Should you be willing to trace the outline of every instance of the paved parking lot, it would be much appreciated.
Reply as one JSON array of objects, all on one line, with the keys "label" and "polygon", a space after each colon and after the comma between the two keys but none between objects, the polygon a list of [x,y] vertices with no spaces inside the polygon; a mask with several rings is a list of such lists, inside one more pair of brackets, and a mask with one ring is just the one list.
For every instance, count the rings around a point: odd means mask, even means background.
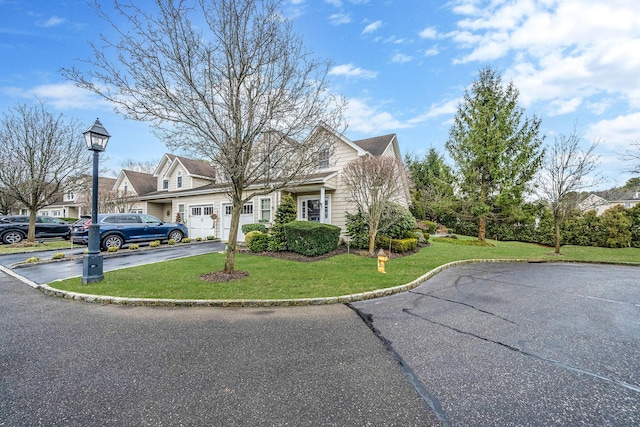
[{"label": "paved parking lot", "polygon": [[411,292],[353,304],[409,367],[419,380],[445,424],[457,426],[548,426],[553,425],[640,426],[640,268],[570,264],[482,263],[454,268],[439,274]]}]

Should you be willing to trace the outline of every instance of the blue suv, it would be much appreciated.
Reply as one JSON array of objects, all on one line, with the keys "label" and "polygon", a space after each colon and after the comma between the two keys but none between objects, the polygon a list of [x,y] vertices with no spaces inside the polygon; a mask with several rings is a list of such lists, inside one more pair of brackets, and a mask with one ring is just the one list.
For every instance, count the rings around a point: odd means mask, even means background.
[{"label": "blue suv", "polygon": [[[98,214],[98,221],[100,228],[100,246],[104,251],[111,247],[121,247],[125,244],[136,242],[173,239],[177,242],[188,236],[188,230],[185,225],[177,223],[166,223],[151,215],[132,213],[115,213],[113,214]],[[71,229],[71,239],[72,243],[88,244],[88,232],[91,218],[77,221]]]}]

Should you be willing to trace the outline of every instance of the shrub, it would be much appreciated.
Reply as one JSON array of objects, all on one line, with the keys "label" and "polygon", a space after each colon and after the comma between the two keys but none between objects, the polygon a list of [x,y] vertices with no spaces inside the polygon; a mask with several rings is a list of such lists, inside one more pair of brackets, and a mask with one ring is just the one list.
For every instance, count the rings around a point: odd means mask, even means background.
[{"label": "shrub", "polygon": [[382,216],[379,229],[381,233],[391,238],[398,239],[404,238],[406,232],[414,229],[416,224],[415,218],[409,210],[396,203],[387,203]]},{"label": "shrub", "polygon": [[56,252],[58,253],[54,253],[52,257],[53,260],[60,259],[62,259],[66,257],[65,253],[61,252]]},{"label": "shrub", "polygon": [[107,252],[111,253],[116,252],[120,249],[118,246],[110,246],[109,248],[108,246]]},{"label": "shrub", "polygon": [[150,242],[149,246],[152,247],[156,247],[160,246],[161,242],[159,240],[155,240],[155,241]]},{"label": "shrub", "polygon": [[176,244],[176,240],[174,239],[169,239],[167,243],[169,244],[167,245],[174,245]]},{"label": "shrub", "polygon": [[[214,240],[215,236],[209,235],[211,236],[206,236],[206,240]],[[201,239],[197,241],[199,241],[203,240],[200,238]]]},{"label": "shrub", "polygon": [[191,238],[185,237],[187,238],[183,238],[181,241],[181,243],[189,243],[191,242]]},{"label": "shrub", "polygon": [[259,230],[254,230],[252,231],[247,231],[249,232],[245,233],[245,237],[244,242],[247,247],[250,247],[252,239],[256,236],[260,234],[264,234],[265,233]]},{"label": "shrub", "polygon": [[289,223],[296,220],[297,214],[296,205],[293,198],[289,193],[282,198],[280,205],[277,208],[272,228],[270,229],[271,237],[268,250],[271,251],[283,251],[287,249],[287,241],[284,226]]},{"label": "shrub", "polygon": [[139,249],[139,245],[135,243],[133,243],[128,246],[129,250],[135,250]]},{"label": "shrub", "polygon": [[28,258],[24,261],[27,263],[35,263],[40,261],[40,258],[35,256],[33,257]]},{"label": "shrub", "polygon": [[289,249],[297,253],[307,256],[315,256],[324,254],[336,249],[339,243],[340,237],[340,228],[334,225],[305,221],[294,221],[285,225],[284,229],[286,236],[286,241]]},{"label": "shrub", "polygon": [[640,202],[633,207],[628,210],[628,215],[631,220],[631,246],[636,248],[640,248]]},{"label": "shrub", "polygon": [[622,206],[615,206],[605,211],[601,217],[601,223],[605,237],[604,246],[610,248],[621,248],[630,246],[632,235],[631,231],[632,221],[627,214],[627,210]]},{"label": "shrub", "polygon": [[202,241],[203,239],[201,237],[197,237],[196,240],[198,242]]},{"label": "shrub", "polygon": [[369,241],[369,229],[364,219],[365,218],[360,210],[355,214],[346,213],[346,225],[347,235],[349,238],[349,245],[354,248],[359,249],[368,249]]},{"label": "shrub", "polygon": [[437,224],[436,223],[431,221],[426,220],[424,221],[420,221],[416,224],[423,232],[427,232],[429,234],[433,234],[435,233],[437,228]]},{"label": "shrub", "polygon": [[494,247],[495,245],[488,242],[482,242],[478,240],[460,240],[455,236],[450,237],[442,237],[434,238],[433,241],[435,242],[448,243],[457,245],[480,246],[485,246]]},{"label": "shrub", "polygon": [[245,224],[241,226],[242,233],[246,234],[252,231],[259,231],[263,233],[266,233],[266,228],[264,224],[256,223],[253,223],[249,224]]},{"label": "shrub", "polygon": [[257,233],[252,236],[250,241],[247,245],[248,249],[252,252],[258,253],[266,251],[268,247],[270,240],[270,235],[268,234],[257,231],[253,231],[250,233]]}]

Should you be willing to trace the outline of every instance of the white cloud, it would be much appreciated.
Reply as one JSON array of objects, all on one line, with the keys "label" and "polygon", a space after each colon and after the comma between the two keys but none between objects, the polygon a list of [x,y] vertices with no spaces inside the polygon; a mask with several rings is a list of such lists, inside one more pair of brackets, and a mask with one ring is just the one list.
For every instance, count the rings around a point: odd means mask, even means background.
[{"label": "white cloud", "polygon": [[342,5],[342,1],[340,0],[325,0],[325,2],[336,7],[341,7]]},{"label": "white cloud", "polygon": [[419,33],[419,36],[424,39],[436,39],[438,35],[437,30],[433,27],[427,27]]},{"label": "white cloud", "polygon": [[106,101],[89,91],[78,87],[70,82],[56,84],[40,85],[30,89],[14,88],[2,88],[1,92],[8,96],[25,99],[40,100],[45,103],[51,105],[58,110],[73,109],[81,109],[86,110],[101,109],[106,106],[111,107]]},{"label": "white cloud", "polygon": [[378,30],[382,25],[382,21],[378,20],[369,24],[363,29],[362,34],[365,34],[372,33]]},{"label": "white cloud", "polygon": [[391,131],[395,132],[399,129],[412,127],[409,123],[405,123],[397,119],[390,113],[386,111],[380,111],[380,106],[372,105],[368,99],[361,99],[353,98],[348,100],[346,115],[349,121],[349,130],[366,134],[378,134]]},{"label": "white cloud", "polygon": [[413,59],[412,57],[401,53],[396,53],[392,58],[392,62],[395,63],[405,63],[409,62]]},{"label": "white cloud", "polygon": [[452,99],[440,104],[432,104],[429,111],[408,121],[408,123],[413,124],[421,123],[426,121],[432,119],[442,116],[453,116],[457,112],[459,104],[461,101],[461,99]]},{"label": "white cloud", "polygon": [[633,143],[640,139],[640,112],[636,112],[628,115],[621,115],[612,119],[608,119],[602,120],[593,124],[588,127],[584,137],[588,140],[600,140],[602,145],[619,152],[625,151]]},{"label": "white cloud", "polygon": [[49,27],[56,26],[62,24],[67,21],[65,20],[67,19],[61,18],[55,15],[51,17],[42,25],[45,27]]},{"label": "white cloud", "polygon": [[329,20],[331,24],[336,26],[339,25],[347,24],[351,22],[351,16],[347,14],[339,13],[335,14],[330,15]]},{"label": "white cloud", "polygon": [[637,79],[640,74],[640,56],[631,53],[640,51],[640,28],[637,24],[640,14],[640,2],[636,0],[618,0],[611,2],[584,0],[522,0],[500,1],[457,0],[452,11],[460,16],[456,30],[445,35],[464,53],[456,59],[456,63],[482,62],[489,63],[501,60],[513,61],[505,73],[520,89],[523,102],[529,104],[539,101],[552,102],[549,111],[553,114],[563,114],[575,111],[585,105],[592,106],[598,104],[597,112],[603,114],[607,105],[594,98],[605,96],[623,100],[633,108],[640,108],[640,86]]},{"label": "white cloud", "polygon": [[438,47],[436,46],[434,46],[430,48],[425,50],[424,55],[425,56],[427,57],[434,56],[438,55],[440,53]]},{"label": "white cloud", "polygon": [[377,77],[377,72],[363,69],[359,67],[356,67],[352,64],[342,64],[333,67],[329,70],[328,74],[330,75],[343,76],[351,78],[373,78]]}]

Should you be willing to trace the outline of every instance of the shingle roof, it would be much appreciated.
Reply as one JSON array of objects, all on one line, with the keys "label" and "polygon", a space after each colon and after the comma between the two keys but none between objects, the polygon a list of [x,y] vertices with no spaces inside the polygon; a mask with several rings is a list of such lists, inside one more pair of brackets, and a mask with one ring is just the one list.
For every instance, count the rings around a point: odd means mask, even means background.
[{"label": "shingle roof", "polygon": [[151,174],[139,172],[128,170],[123,170],[123,172],[129,181],[136,193],[140,196],[155,191],[157,188],[157,181],[155,177]]},{"label": "shingle roof", "polygon": [[204,161],[200,160],[195,160],[182,157],[176,156],[187,170],[189,174],[199,176],[211,178],[215,178],[216,174],[216,168],[210,164]]},{"label": "shingle roof", "polygon": [[386,135],[353,141],[353,143],[357,145],[371,154],[375,156],[379,156],[382,155],[388,146],[393,140],[396,134],[389,134]]}]

